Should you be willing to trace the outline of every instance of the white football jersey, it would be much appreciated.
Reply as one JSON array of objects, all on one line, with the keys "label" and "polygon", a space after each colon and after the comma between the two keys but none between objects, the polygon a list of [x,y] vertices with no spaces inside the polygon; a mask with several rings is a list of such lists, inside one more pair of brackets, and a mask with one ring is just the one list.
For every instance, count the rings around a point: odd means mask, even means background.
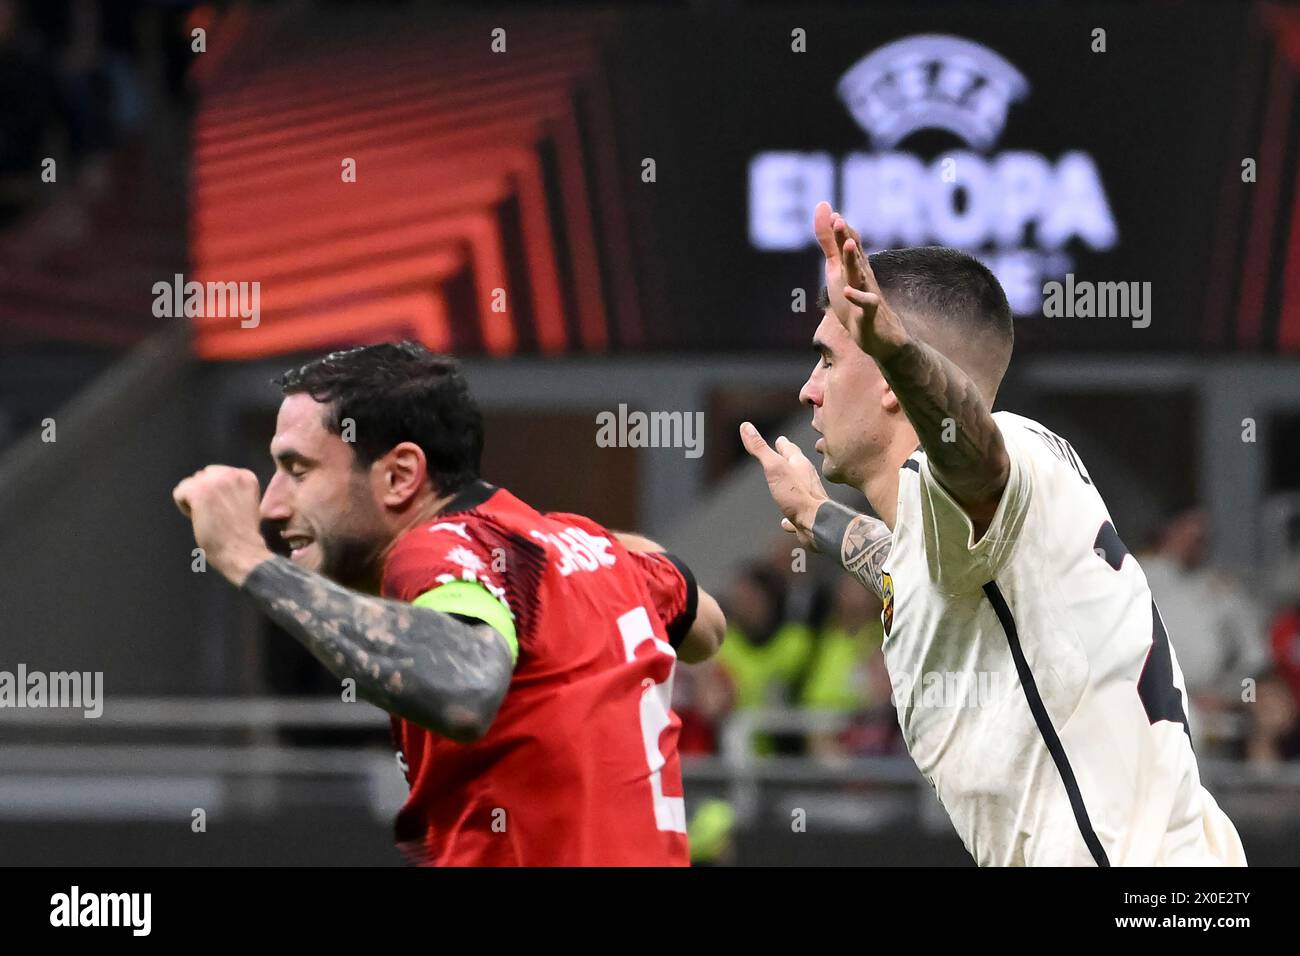
[{"label": "white football jersey", "polygon": [[1183,676],[1141,569],[1118,535],[1100,495],[1071,445],[1036,422],[1007,412],[995,414],[1012,462],[1008,482],[988,531],[975,543],[970,519],[936,480],[921,449],[902,468],[892,550],[885,566],[884,651],[906,746],[948,813],[966,847],[979,865],[1245,865],[1237,830],[1202,785],[1191,741]]}]

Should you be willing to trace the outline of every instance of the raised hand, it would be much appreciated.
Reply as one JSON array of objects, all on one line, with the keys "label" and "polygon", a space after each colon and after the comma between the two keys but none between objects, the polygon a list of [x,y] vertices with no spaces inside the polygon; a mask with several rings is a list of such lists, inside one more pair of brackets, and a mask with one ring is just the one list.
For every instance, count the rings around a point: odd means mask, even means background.
[{"label": "raised hand", "polygon": [[878,358],[893,354],[906,339],[906,332],[900,320],[884,300],[863,248],[860,236],[826,201],[816,205],[814,216],[814,230],[826,259],[827,290],[832,309],[841,323],[864,352]]},{"label": "raised hand", "polygon": [[741,439],[745,449],[761,464],[771,494],[783,516],[781,523],[783,529],[796,535],[803,546],[817,549],[811,533],[818,510],[829,498],[824,489],[817,469],[798,447],[783,436],[777,439],[775,451],[770,447],[751,423],[745,421],[740,428]]}]

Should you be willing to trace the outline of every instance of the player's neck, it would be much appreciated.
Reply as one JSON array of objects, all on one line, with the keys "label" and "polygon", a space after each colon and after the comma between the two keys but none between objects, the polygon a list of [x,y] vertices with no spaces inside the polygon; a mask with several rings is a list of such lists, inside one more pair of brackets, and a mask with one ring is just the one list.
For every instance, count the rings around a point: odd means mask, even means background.
[{"label": "player's neck", "polygon": [[892,532],[895,524],[899,476],[895,468],[867,476],[858,488],[871,504],[873,510]]},{"label": "player's neck", "polygon": [[392,526],[392,533],[388,544],[379,555],[375,565],[376,573],[372,588],[363,588],[368,593],[379,594],[383,568],[392,550],[400,539],[413,528],[433,520],[453,499],[455,495],[438,495],[432,494],[413,505],[397,518]]},{"label": "player's neck", "polygon": [[404,532],[414,527],[431,521],[447,507],[456,496],[455,494],[438,495],[430,492],[430,496],[411,509],[408,517],[400,531]]},{"label": "player's neck", "polygon": [[917,440],[914,430],[910,428],[901,429],[886,452],[875,460],[876,468],[865,474],[858,487],[870,503],[877,516],[892,531],[895,527],[900,469],[916,448]]}]

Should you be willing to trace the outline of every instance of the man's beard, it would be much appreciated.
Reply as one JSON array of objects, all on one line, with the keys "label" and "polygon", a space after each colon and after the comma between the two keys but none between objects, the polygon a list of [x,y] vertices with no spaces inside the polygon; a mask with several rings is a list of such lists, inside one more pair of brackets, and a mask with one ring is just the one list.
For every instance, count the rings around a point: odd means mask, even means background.
[{"label": "man's beard", "polygon": [[320,574],[343,586],[358,590],[367,591],[377,589],[381,576],[379,557],[383,547],[372,538],[344,532],[322,535],[316,542],[321,554]]}]

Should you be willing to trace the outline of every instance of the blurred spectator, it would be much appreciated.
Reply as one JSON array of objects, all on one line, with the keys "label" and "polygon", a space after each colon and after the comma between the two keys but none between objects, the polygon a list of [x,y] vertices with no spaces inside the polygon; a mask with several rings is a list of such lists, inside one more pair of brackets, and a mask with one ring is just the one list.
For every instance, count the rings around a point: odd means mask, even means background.
[{"label": "blurred spectator", "polygon": [[735,697],[734,689],[726,672],[715,659],[694,665],[675,668],[672,707],[682,722],[678,743],[678,751],[684,755],[704,755],[717,753],[719,722],[733,709]]},{"label": "blurred spectator", "polygon": [[100,5],[92,0],[47,0],[29,5],[29,14],[42,42],[44,57],[53,67],[68,135],[68,144],[73,158],[84,159],[107,147],[111,136],[111,92],[105,68],[100,33],[102,24]]},{"label": "blurred spectator", "polygon": [[[831,588],[824,582],[823,575],[829,568],[829,562],[817,558],[800,547],[793,536],[782,532],[771,540],[766,556],[767,564],[784,582],[786,596],[785,619],[807,624],[815,631],[823,622],[829,609]],[[838,579],[839,572],[836,568],[832,573]]]},{"label": "blurred spectator", "polygon": [[29,205],[39,187],[40,159],[49,154],[54,100],[51,91],[55,85],[53,76],[47,68],[32,37],[24,29],[20,8],[16,0],[0,0],[0,226],[12,220],[24,206]]},{"label": "blurred spectator", "polygon": [[102,5],[102,32],[104,51],[104,74],[111,92],[112,126],[123,134],[131,134],[141,129],[146,117],[148,104],[145,87],[137,64],[140,57],[138,32],[142,14],[140,0],[110,0]]},{"label": "blurred spectator", "polygon": [[811,709],[837,711],[854,715],[853,723],[843,732],[811,735],[810,742],[811,751],[818,756],[863,755],[893,752],[898,725],[891,699],[891,687],[881,649],[883,631],[880,620],[881,604],[877,598],[852,577],[844,576],[837,581],[828,620],[818,635],[813,661],[802,694],[802,704]]},{"label": "blurred spectator", "polygon": [[731,805],[723,800],[714,798],[703,801],[692,815],[688,826],[691,866],[711,866],[734,865],[736,861],[735,828],[735,812]]},{"label": "blurred spectator", "polygon": [[1274,666],[1280,678],[1284,680],[1289,687],[1294,701],[1300,707],[1300,604],[1280,609],[1274,620],[1271,630],[1271,640]]},{"label": "blurred spectator", "polygon": [[1191,705],[1190,718],[1197,745],[1220,743],[1232,735],[1232,720],[1242,712],[1242,680],[1256,677],[1266,667],[1268,659],[1262,615],[1256,604],[1233,579],[1206,566],[1206,516],[1200,508],[1193,508],[1174,517],[1159,533],[1155,552],[1141,556],[1141,564],[1185,679]]},{"label": "blurred spectator", "polygon": [[1260,677],[1256,686],[1256,701],[1248,711],[1250,718],[1245,751],[1246,758],[1254,765],[1266,768],[1300,757],[1300,726],[1297,722],[1297,705],[1286,682],[1276,672],[1269,672]]},{"label": "blurred spectator", "polygon": [[[755,564],[745,569],[733,586],[724,604],[728,622],[728,631],[718,659],[735,689],[735,702],[738,709],[788,706],[796,700],[809,663],[813,642],[811,630],[806,624],[786,619],[786,585],[782,577],[767,564]],[[764,738],[754,741],[759,753],[775,749],[772,741]]]},{"label": "blurred spectator", "polygon": [[833,601],[827,621],[817,634],[813,658],[803,690],[801,703],[808,708],[854,712],[870,704],[872,696],[865,667],[871,657],[879,653],[883,635],[880,619],[881,607],[879,600],[853,577],[843,576],[836,583]]},{"label": "blurred spectator", "polygon": [[[1296,717],[1300,709],[1300,595],[1292,595],[1292,605],[1283,607],[1275,616],[1271,629],[1271,641],[1274,678],[1279,687],[1269,689],[1273,699],[1265,700],[1265,689],[1257,687],[1256,712],[1248,756],[1254,761],[1267,764],[1282,759],[1300,759],[1300,720]],[[1283,727],[1283,720],[1289,716],[1289,727]]]},{"label": "blurred spectator", "polygon": [[47,188],[41,179],[43,159],[57,160],[58,183],[76,182],[89,198],[105,195],[114,183],[109,151],[122,146],[145,129],[152,103],[142,64],[141,37],[150,42],[153,57],[179,47],[188,57],[188,48],[174,28],[168,34],[158,28],[174,27],[187,5],[183,1],[156,8],[138,0],[0,0],[0,227],[11,222],[31,208],[66,192]]}]

